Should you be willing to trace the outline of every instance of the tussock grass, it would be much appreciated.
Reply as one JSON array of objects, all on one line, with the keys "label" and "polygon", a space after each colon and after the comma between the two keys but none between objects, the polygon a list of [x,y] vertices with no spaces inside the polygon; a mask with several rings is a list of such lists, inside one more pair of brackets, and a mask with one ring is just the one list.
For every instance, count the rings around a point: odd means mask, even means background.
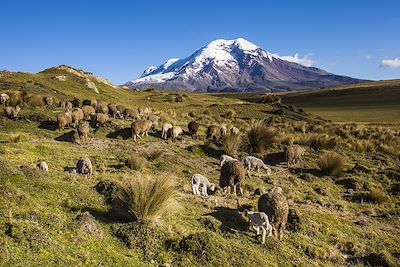
[{"label": "tussock grass", "polygon": [[133,170],[139,171],[143,169],[144,168],[146,164],[146,160],[141,156],[137,154],[133,154],[125,161],[125,165],[129,168]]},{"label": "tussock grass", "polygon": [[19,143],[21,139],[21,135],[19,134],[11,134],[10,137],[10,142],[13,143]]},{"label": "tussock grass", "polygon": [[222,118],[223,117],[227,119],[232,120],[235,118],[236,112],[234,110],[230,109],[231,110],[226,110],[228,111],[224,114],[223,114]]},{"label": "tussock grass", "polygon": [[354,140],[353,142],[349,144],[349,148],[354,151],[361,153],[367,152],[371,152],[375,150],[375,146],[374,146],[373,142],[372,142],[368,140]]},{"label": "tussock grass", "polygon": [[390,198],[385,192],[378,188],[373,188],[369,191],[368,196],[369,200],[375,203],[379,203],[380,204],[389,201]]},{"label": "tussock grass", "polygon": [[336,147],[337,143],[337,139],[334,137],[327,135],[311,134],[305,142],[305,144],[312,148],[316,150],[327,149],[332,149]]},{"label": "tussock grass", "polygon": [[242,143],[242,139],[240,135],[229,134],[223,137],[223,149],[226,154],[231,156],[235,156],[240,148]]},{"label": "tussock grass", "polygon": [[127,206],[129,211],[136,220],[148,223],[152,223],[159,219],[162,215],[171,210],[173,201],[175,196],[175,182],[174,178],[166,174],[161,174],[163,175],[143,177],[139,176],[131,180],[127,186],[122,190],[121,199]]},{"label": "tussock grass", "polygon": [[157,160],[159,158],[163,155],[163,150],[159,149],[155,149],[157,150],[153,150],[147,153],[146,158],[151,161]]},{"label": "tussock grass", "polygon": [[339,154],[335,152],[328,152],[321,156],[318,162],[318,165],[321,171],[326,174],[330,175],[339,176],[343,173],[345,165],[345,161],[344,157]]},{"label": "tussock grass", "polygon": [[262,120],[257,122],[253,123],[250,127],[246,132],[245,137],[245,144],[246,150],[250,153],[257,153],[261,154],[276,141],[277,137],[277,133],[275,129],[266,125]]}]

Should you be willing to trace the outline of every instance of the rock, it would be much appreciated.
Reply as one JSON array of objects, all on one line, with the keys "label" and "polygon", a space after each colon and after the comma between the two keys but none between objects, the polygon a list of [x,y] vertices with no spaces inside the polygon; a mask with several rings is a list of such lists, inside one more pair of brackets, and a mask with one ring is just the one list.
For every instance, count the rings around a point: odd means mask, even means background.
[{"label": "rock", "polygon": [[58,76],[54,77],[56,79],[60,81],[66,81],[67,77],[63,75]]},{"label": "rock", "polygon": [[99,91],[94,82],[89,79],[90,78],[85,78],[85,87],[86,85],[89,89],[93,89],[95,91],[93,92],[99,93]]},{"label": "rock", "polygon": [[96,223],[94,219],[90,213],[89,212],[85,212],[83,213],[78,215],[75,219],[75,225],[86,233],[92,235],[98,239],[102,239],[103,238],[103,234],[102,230],[98,228]]}]

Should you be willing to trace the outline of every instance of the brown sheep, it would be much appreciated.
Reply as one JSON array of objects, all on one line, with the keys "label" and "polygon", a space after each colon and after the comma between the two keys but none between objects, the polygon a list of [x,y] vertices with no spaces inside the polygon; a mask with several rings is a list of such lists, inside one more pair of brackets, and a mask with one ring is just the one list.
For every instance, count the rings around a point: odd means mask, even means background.
[{"label": "brown sheep", "polygon": [[99,100],[97,101],[96,112],[100,113],[107,114],[109,113],[108,104],[108,103],[102,100]]},{"label": "brown sheep", "polygon": [[236,195],[239,191],[239,195],[243,195],[242,182],[244,181],[246,172],[244,167],[242,163],[238,161],[226,161],[221,168],[219,185],[223,189],[227,188],[229,185],[230,189],[230,193]]},{"label": "brown sheep", "polygon": [[72,119],[71,112],[69,111],[65,111],[67,112],[63,112],[58,115],[57,118],[58,129],[60,130],[64,130],[65,127],[70,127],[71,122],[72,124]]},{"label": "brown sheep", "polygon": [[7,117],[11,119],[15,119],[14,120],[18,118],[18,115],[21,109],[19,105],[18,104],[15,108],[10,106],[8,106],[4,108],[4,112]]},{"label": "brown sheep", "polygon": [[87,121],[83,121],[85,122],[80,123],[78,127],[78,133],[80,138],[84,141],[86,141],[91,129],[89,123]]},{"label": "brown sheep", "polygon": [[44,101],[47,106],[52,106],[53,104],[53,97],[51,96],[46,96],[45,98],[44,96]]},{"label": "brown sheep", "polygon": [[189,122],[188,126],[188,130],[189,134],[193,137],[192,138],[197,135],[198,130],[200,125],[198,125],[200,124],[194,121],[190,121],[192,122]]},{"label": "brown sheep", "polygon": [[80,123],[78,122],[84,118],[84,114],[83,112],[80,108],[76,108],[72,111],[71,115],[73,123],[73,126],[75,127]]},{"label": "brown sheep", "polygon": [[151,114],[152,112],[151,108],[147,107],[142,107],[138,108],[138,109],[140,116],[147,116]]},{"label": "brown sheep", "polygon": [[95,115],[95,110],[92,106],[88,105],[83,105],[81,109],[83,113],[85,119],[89,119],[90,117]]},{"label": "brown sheep", "polygon": [[116,107],[120,113],[120,114],[124,114],[126,107],[122,105],[117,105]]},{"label": "brown sheep", "polygon": [[110,104],[108,105],[109,113],[112,117],[113,116],[114,119],[118,118],[116,117],[121,118],[121,114],[117,108],[115,104]]},{"label": "brown sheep", "polygon": [[303,156],[306,150],[302,147],[299,145],[291,145],[286,148],[286,155],[287,165],[289,168],[289,164],[294,164],[299,161],[301,160],[302,154]]},{"label": "brown sheep", "polygon": [[151,128],[152,126],[152,122],[148,120],[140,120],[133,122],[131,125],[132,132],[132,136],[136,142],[136,137],[137,137],[141,138],[140,133],[143,137],[146,133],[146,136],[148,136],[148,132]]},{"label": "brown sheep", "polygon": [[208,127],[206,137],[207,135],[207,139],[211,139],[215,141],[215,140],[219,139],[221,134],[220,127],[219,127],[215,125],[212,125]]},{"label": "brown sheep", "polygon": [[101,113],[97,113],[96,116],[93,117],[95,122],[96,127],[103,126],[106,124],[109,118],[110,117],[106,114]]},{"label": "brown sheep", "polygon": [[269,192],[261,196],[258,201],[258,210],[267,214],[270,220],[270,222],[273,228],[273,234],[281,240],[285,229],[288,218],[289,208],[287,200],[285,196],[284,196],[280,187],[275,187]]},{"label": "brown sheep", "polygon": [[125,119],[132,118],[134,120],[139,120],[141,119],[138,111],[130,108],[126,108],[124,112],[125,116]]},{"label": "brown sheep", "polygon": [[76,99],[74,99],[71,101],[70,101],[72,104],[74,108],[78,108],[81,107],[81,101],[80,100],[75,98]]}]

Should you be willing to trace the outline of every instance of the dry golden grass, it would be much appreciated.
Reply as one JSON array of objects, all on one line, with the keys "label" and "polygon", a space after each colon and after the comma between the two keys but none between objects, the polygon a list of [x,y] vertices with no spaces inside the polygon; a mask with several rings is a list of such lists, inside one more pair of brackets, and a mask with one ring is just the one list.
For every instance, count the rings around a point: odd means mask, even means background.
[{"label": "dry golden grass", "polygon": [[241,146],[241,142],[242,140],[240,135],[231,134],[227,134],[229,135],[224,136],[223,141],[223,149],[226,154],[231,156],[235,156],[240,148]]},{"label": "dry golden grass", "polygon": [[263,121],[259,121],[253,123],[247,131],[245,135],[245,144],[246,150],[250,153],[256,153],[260,154],[264,152],[267,148],[277,141],[277,133],[275,129],[266,125]]},{"label": "dry golden grass", "polygon": [[146,160],[141,156],[136,154],[132,154],[125,162],[125,165],[129,168],[133,170],[139,171],[143,169],[144,168],[146,164]]},{"label": "dry golden grass", "polygon": [[319,161],[318,160],[318,165],[321,171],[326,174],[338,176],[342,174],[344,170],[345,164],[345,160],[343,156],[335,152],[328,152],[321,156],[321,157]]}]

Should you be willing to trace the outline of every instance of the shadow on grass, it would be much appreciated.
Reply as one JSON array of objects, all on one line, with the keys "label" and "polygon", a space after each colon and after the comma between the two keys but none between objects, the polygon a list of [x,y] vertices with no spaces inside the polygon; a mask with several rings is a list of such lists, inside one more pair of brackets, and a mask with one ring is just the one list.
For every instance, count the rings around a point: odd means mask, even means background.
[{"label": "shadow on grass", "polygon": [[113,210],[105,211],[94,208],[88,207],[73,207],[72,206],[71,211],[76,212],[89,212],[95,219],[104,223],[119,223],[128,222],[128,220],[121,219],[120,217],[115,217],[112,211]]},{"label": "shadow on grass", "polygon": [[118,138],[123,138],[121,139],[126,140],[130,138],[131,138],[132,135],[131,128],[122,128],[124,129],[117,130],[106,135],[107,138],[117,139]]},{"label": "shadow on grass", "polygon": [[264,158],[264,162],[268,165],[274,166],[281,165],[284,163],[286,165],[285,153],[283,152],[276,152],[274,153],[270,153]]},{"label": "shadow on grass", "polygon": [[211,157],[212,157],[219,160],[222,155],[224,154],[223,150],[215,148],[210,145],[204,144],[205,145],[200,145],[199,148],[203,151],[206,156]]},{"label": "shadow on grass", "polygon": [[221,231],[226,232],[230,232],[245,231],[249,228],[247,223],[238,212],[238,210],[224,207],[217,207],[214,212],[205,215],[209,215],[220,221],[222,223],[220,229]]},{"label": "shadow on grass", "polygon": [[61,136],[55,138],[56,141],[65,142],[73,142],[74,138],[75,131],[73,130],[71,131],[70,131],[61,135]]},{"label": "shadow on grass", "polygon": [[291,173],[300,175],[309,174],[310,174],[317,177],[321,177],[326,176],[320,170],[311,168],[294,167],[290,167],[289,170]]},{"label": "shadow on grass", "polygon": [[52,131],[56,131],[58,128],[57,122],[55,121],[45,120],[47,121],[44,121],[40,122],[39,126],[38,127],[39,129],[43,129]]}]

